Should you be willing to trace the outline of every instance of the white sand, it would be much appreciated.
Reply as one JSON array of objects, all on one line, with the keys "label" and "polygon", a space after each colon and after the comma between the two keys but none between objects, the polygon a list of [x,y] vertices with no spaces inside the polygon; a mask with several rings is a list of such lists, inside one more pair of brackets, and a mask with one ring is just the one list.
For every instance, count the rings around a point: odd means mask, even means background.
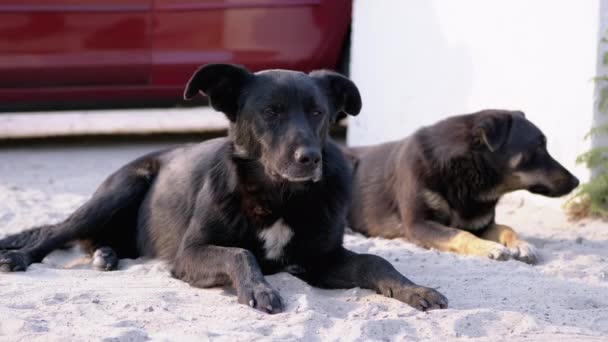
[{"label": "white sand", "polygon": [[[524,206],[518,195],[503,201],[499,211],[499,221],[513,226],[541,250],[543,262],[533,267],[516,261],[499,262],[425,250],[399,240],[366,239],[358,235],[346,235],[346,247],[359,252],[375,253],[390,260],[403,273],[418,283],[438,288],[450,300],[450,309],[425,313],[419,312],[402,303],[360,289],[324,290],[314,288],[290,275],[282,273],[268,277],[269,282],[280,291],[286,304],[286,313],[270,316],[238,304],[228,289],[196,289],[170,277],[166,265],[158,261],[122,260],[118,271],[104,273],[92,270],[86,265],[74,263],[84,257],[79,251],[59,251],[52,254],[41,264],[32,265],[26,273],[0,274],[0,341],[49,341],[84,340],[139,341],[148,340],[185,341],[224,340],[228,341],[275,340],[304,340],[308,341],[355,340],[458,340],[472,338],[479,340],[532,340],[537,341],[608,340],[608,224],[595,221],[571,224],[566,221],[558,206],[559,201],[526,201]],[[0,236],[37,224],[60,220],[85,199],[81,195],[49,194],[0,185]]]}]

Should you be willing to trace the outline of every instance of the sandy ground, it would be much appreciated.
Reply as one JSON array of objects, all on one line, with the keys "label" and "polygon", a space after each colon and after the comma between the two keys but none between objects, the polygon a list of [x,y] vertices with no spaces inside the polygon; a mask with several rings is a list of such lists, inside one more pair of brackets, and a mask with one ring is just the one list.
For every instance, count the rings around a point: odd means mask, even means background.
[{"label": "sandy ground", "polygon": [[[118,271],[104,273],[90,269],[83,254],[77,250],[54,252],[40,264],[33,264],[26,273],[0,274],[0,341],[56,341],[77,340],[138,341],[195,341],[214,340],[237,341],[264,340],[348,341],[431,340],[531,340],[535,341],[608,340],[608,224],[596,221],[567,222],[559,207],[559,201],[545,201],[516,195],[503,200],[499,208],[498,221],[512,226],[541,250],[541,265],[531,266],[515,261],[500,262],[422,249],[400,240],[366,239],[358,235],[346,235],[346,247],[359,252],[375,253],[388,259],[403,273],[416,282],[439,289],[450,301],[450,309],[421,313],[404,304],[361,289],[331,290],[316,289],[290,275],[282,273],[268,277],[269,282],[280,291],[286,304],[286,312],[271,316],[238,304],[230,289],[196,289],[170,277],[167,266],[161,262],[146,260],[122,260]],[[58,176],[72,178],[82,186],[62,193],[60,181],[46,181],[44,170],[50,164],[22,169],[25,175],[32,168],[41,174],[29,182],[13,175],[12,167],[25,166],[29,161],[14,154],[1,153],[4,162],[13,161],[12,166],[0,166],[0,236],[38,224],[61,220],[87,198],[106,170],[119,162],[97,167],[84,164],[81,171],[95,173],[93,178],[79,179],[79,172],[61,171]],[[135,152],[127,149],[125,155]]]}]

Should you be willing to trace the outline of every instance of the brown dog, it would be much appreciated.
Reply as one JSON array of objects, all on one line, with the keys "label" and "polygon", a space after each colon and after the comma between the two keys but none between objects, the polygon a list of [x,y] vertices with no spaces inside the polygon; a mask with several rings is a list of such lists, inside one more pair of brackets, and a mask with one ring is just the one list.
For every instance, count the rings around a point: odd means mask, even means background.
[{"label": "brown dog", "polygon": [[501,196],[515,190],[525,189],[533,193],[554,197],[565,195],[578,186],[579,180],[550,156],[546,148],[546,139],[542,132],[519,111],[486,110],[472,114],[452,117],[421,129],[402,140],[369,147],[347,148],[346,153],[352,157],[356,165],[353,199],[349,215],[349,224],[352,229],[365,235],[391,238],[402,237],[423,247],[502,260],[512,258],[533,264],[538,261],[538,254],[531,244],[520,239],[512,228],[495,223],[495,207]]}]

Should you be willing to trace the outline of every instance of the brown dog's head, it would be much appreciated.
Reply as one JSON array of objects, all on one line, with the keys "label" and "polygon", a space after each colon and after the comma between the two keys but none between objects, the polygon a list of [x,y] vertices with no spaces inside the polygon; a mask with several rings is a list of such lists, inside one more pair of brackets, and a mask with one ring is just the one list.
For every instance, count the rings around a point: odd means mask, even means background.
[{"label": "brown dog's head", "polygon": [[472,136],[474,149],[483,155],[503,178],[500,185],[504,193],[516,190],[524,189],[536,194],[552,197],[559,197],[567,194],[579,185],[579,180],[548,154],[546,137],[534,124],[526,119],[524,113],[519,111],[491,110],[485,110],[472,115]]}]

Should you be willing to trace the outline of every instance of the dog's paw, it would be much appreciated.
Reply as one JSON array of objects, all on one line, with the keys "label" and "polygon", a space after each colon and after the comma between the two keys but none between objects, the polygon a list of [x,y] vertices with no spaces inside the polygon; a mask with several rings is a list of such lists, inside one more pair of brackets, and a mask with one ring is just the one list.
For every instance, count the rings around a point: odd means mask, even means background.
[{"label": "dog's paw", "polygon": [[481,240],[475,244],[471,254],[495,260],[504,261],[509,259],[512,257],[511,252],[508,248],[498,243],[490,241],[485,240]]},{"label": "dog's paw", "polygon": [[513,259],[519,260],[528,264],[534,264],[538,263],[539,259],[539,253],[536,247],[530,243],[522,240],[518,240],[514,245],[510,247],[510,251],[512,255]]},{"label": "dog's paw", "polygon": [[267,313],[273,314],[282,312],[283,308],[282,300],[278,291],[274,290],[267,284],[262,283],[249,287],[246,286],[237,291],[238,297],[238,302]]},{"label": "dog's paw", "polygon": [[419,310],[424,311],[436,309],[443,309],[448,307],[448,302],[447,298],[437,291],[433,289],[421,286],[413,285],[405,285],[397,287],[388,287],[382,290],[382,293],[389,297],[394,298],[411,306]]},{"label": "dog's paw", "polygon": [[117,255],[113,249],[109,247],[100,247],[93,253],[92,258],[91,265],[95,268],[102,271],[108,271],[117,269],[119,259]]},{"label": "dog's paw", "polygon": [[30,257],[25,253],[19,251],[11,250],[0,250],[0,272],[8,272],[25,271],[31,263]]},{"label": "dog's paw", "polygon": [[488,250],[487,257],[491,259],[502,261],[503,261],[507,260],[511,258],[511,254],[510,250],[503,246],[497,243],[495,247],[494,245],[491,249]]}]

